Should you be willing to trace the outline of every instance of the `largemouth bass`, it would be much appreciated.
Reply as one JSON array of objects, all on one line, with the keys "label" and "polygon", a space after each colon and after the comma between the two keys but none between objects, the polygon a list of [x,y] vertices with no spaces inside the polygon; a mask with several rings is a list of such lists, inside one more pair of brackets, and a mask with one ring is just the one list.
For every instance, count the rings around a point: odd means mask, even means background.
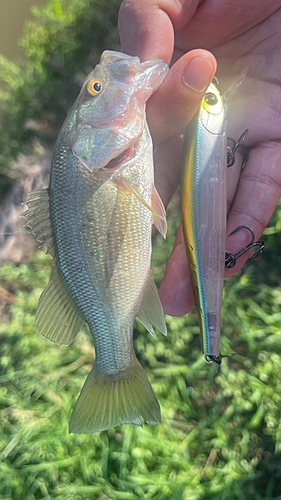
[{"label": "largemouth bass", "polygon": [[163,311],[150,269],[151,251],[151,223],[155,225],[165,237],[166,231],[165,210],[154,185],[152,140],[146,123],[145,104],[150,95],[159,87],[169,70],[165,62],[158,60],[141,63],[139,58],[112,51],[106,51],[102,54],[100,62],[88,76],[77,99],[64,124],[59,135],[52,164],[49,188],[32,194],[31,199],[26,202],[28,209],[24,214],[28,219],[26,225],[37,240],[47,247],[47,252],[53,256],[55,266],[49,282],[40,298],[35,322],[39,333],[59,345],[70,345],[85,322],[88,325],[95,344],[96,360],[77,401],[70,422],[70,433],[92,433],[125,423],[142,425],[141,416],[149,425],[157,424],[161,421],[159,404],[146,375],[135,355],[133,347],[133,325],[136,315],[154,336],[153,323],[165,335],[166,329]]}]

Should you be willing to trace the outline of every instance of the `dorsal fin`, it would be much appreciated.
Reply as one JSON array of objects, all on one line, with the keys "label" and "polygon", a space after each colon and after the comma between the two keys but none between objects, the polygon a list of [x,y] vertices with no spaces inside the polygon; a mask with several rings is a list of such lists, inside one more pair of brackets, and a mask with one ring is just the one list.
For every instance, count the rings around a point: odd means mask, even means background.
[{"label": "dorsal fin", "polygon": [[27,217],[27,221],[24,226],[30,229],[29,231],[40,244],[39,248],[44,245],[48,248],[46,253],[50,254],[55,261],[55,256],[53,240],[51,226],[49,204],[49,198],[48,189],[44,189],[41,190],[30,192],[31,198],[23,203],[28,206],[28,210],[21,214],[20,217]]},{"label": "dorsal fin", "polygon": [[[57,267],[55,266],[49,282],[45,288],[39,300],[35,323],[40,334],[58,345],[69,345],[83,326],[84,322],[79,316],[70,297]],[[30,228],[30,232],[39,243],[41,244],[39,248],[44,245],[55,262],[55,255],[50,216],[48,188],[43,190],[30,192],[31,198],[24,203],[29,207],[20,217],[27,217],[26,227]]]},{"label": "dorsal fin", "polygon": [[48,284],[45,288],[39,300],[35,323],[39,333],[53,342],[59,345],[68,345],[72,343],[82,327],[84,322],[78,314],[61,277],[57,265],[53,271]]}]

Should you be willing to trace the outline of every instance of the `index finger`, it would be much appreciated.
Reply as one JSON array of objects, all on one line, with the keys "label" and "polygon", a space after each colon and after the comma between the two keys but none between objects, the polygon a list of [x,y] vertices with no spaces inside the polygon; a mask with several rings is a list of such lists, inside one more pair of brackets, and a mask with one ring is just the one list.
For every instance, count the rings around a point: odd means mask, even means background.
[{"label": "index finger", "polygon": [[[227,230],[229,235],[237,226],[245,225],[251,228],[255,235],[255,242],[260,238],[270,219],[281,195],[281,147],[278,141],[268,142],[257,146],[250,151],[249,160],[241,175],[233,204],[228,215],[228,225]],[[245,231],[239,231],[227,239],[227,250],[234,254],[249,243],[249,232]],[[243,265],[249,256],[249,251],[238,260],[234,269],[225,271],[227,277],[236,273]]]}]

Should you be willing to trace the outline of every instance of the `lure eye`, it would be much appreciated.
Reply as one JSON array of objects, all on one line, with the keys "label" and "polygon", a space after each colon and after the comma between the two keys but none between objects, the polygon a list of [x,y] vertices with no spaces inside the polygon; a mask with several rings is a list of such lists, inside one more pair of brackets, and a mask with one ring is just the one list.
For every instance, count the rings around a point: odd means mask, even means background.
[{"label": "lure eye", "polygon": [[99,93],[101,92],[102,88],[102,84],[100,81],[96,80],[90,80],[87,85],[87,90],[90,95],[95,96]]},{"label": "lure eye", "polygon": [[204,98],[204,100],[209,106],[213,106],[218,103],[218,99],[215,94],[211,93],[207,93]]}]

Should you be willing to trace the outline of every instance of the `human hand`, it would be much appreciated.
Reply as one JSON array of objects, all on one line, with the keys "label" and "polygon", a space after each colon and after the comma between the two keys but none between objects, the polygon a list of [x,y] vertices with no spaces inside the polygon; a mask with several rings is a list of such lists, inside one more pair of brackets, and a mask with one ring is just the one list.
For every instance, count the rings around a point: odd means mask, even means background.
[{"label": "human hand", "polygon": [[[166,206],[180,180],[182,133],[194,114],[216,70],[216,62],[209,50],[214,54],[218,62],[218,77],[222,93],[241,71],[248,67],[247,77],[233,99],[228,112],[228,135],[236,140],[247,127],[249,132],[244,144],[250,149],[248,161],[240,176],[241,161],[237,158],[234,166],[228,169],[227,176],[228,200],[228,216],[227,235],[239,225],[247,225],[253,229],[257,241],[267,225],[281,194],[281,66],[280,62],[281,30],[281,0],[265,2],[261,0],[241,2],[237,0],[204,0],[200,2],[193,0],[155,0],[125,0],[120,9],[120,34],[123,51],[138,56],[143,60],[161,58],[172,65],[166,80],[148,103],[147,112],[148,121],[156,149],[155,154],[155,174],[156,186]],[[183,315],[189,311],[193,303],[193,297],[182,232],[180,227],[159,292],[165,312],[172,315]],[[234,254],[246,245],[249,237],[247,231],[240,231],[227,239],[227,250]],[[226,276],[232,275],[242,267],[249,255],[245,255],[238,260],[234,269],[226,271]],[[200,46],[207,50],[195,49]]]}]

